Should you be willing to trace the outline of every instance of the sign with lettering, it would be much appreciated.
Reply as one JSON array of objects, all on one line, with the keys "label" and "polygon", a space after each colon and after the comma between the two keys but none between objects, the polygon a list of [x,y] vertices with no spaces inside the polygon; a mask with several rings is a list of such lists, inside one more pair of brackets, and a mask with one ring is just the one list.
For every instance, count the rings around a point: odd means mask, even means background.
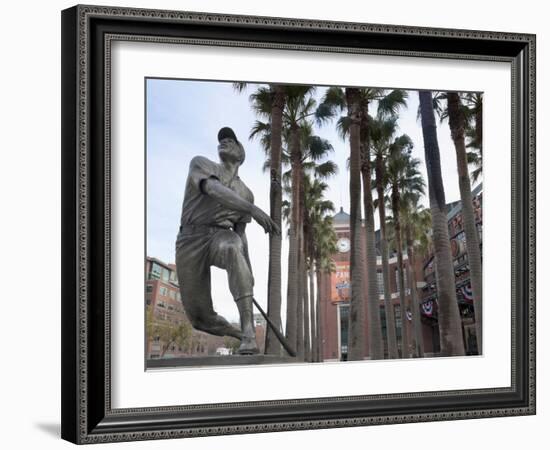
[{"label": "sign with lettering", "polygon": [[336,270],[331,273],[331,303],[349,302],[351,295],[350,268],[349,262],[338,262],[336,265]]}]

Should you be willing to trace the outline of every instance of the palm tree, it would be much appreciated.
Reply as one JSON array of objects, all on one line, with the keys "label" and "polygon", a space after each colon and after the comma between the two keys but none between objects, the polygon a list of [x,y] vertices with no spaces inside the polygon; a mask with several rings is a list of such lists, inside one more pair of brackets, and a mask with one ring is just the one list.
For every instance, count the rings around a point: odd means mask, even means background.
[{"label": "palm tree", "polygon": [[[303,254],[303,259],[307,265],[308,269],[313,266],[313,262],[319,258],[329,258],[336,250],[336,236],[332,228],[327,225],[327,218],[323,217],[324,228],[319,232],[317,223],[322,215],[333,210],[333,203],[322,199],[322,195],[328,186],[322,181],[336,173],[338,167],[331,161],[326,161],[316,164],[315,160],[322,156],[321,152],[332,151],[332,147],[328,142],[313,136],[312,141],[318,142],[305,147],[310,150],[303,154],[312,159],[303,162],[305,184],[304,182],[305,201],[302,209],[305,213],[303,231],[305,244]],[[306,309],[300,309],[299,320],[303,322],[304,338],[307,342],[305,331],[311,329],[311,335],[316,337],[318,348],[321,337],[319,306],[308,305]],[[291,171],[283,173],[283,181],[284,191],[289,197],[291,194]],[[291,214],[291,202],[283,200],[283,216],[288,222]],[[312,357],[319,354],[319,349],[315,347],[312,336],[312,344],[309,349],[309,355],[304,344],[304,356]],[[311,286],[313,280],[310,280],[309,296],[312,305],[313,301],[314,290]],[[304,303],[308,301],[307,294],[308,288],[305,284],[303,297]],[[302,277],[304,281],[312,274],[305,273]],[[325,268],[333,267],[327,262],[323,262]],[[314,259],[311,255],[321,255]],[[309,318],[305,313],[309,309]],[[317,281],[319,290],[320,278]],[[317,247],[326,249],[321,251]],[[314,179],[313,184],[310,177]]]},{"label": "palm tree", "polygon": [[[320,202],[320,197],[328,186],[322,182],[337,173],[337,167],[335,163],[329,160],[322,161],[334,149],[328,141],[317,136],[312,135],[313,131],[310,123],[302,127],[302,147],[300,204],[301,222],[299,245],[300,249],[299,263],[301,280],[302,280],[298,308],[299,326],[299,337],[303,336],[304,359],[310,361],[312,351],[310,338],[314,320],[310,319],[314,308],[308,304],[313,293],[309,291],[307,282],[308,276],[309,241],[312,237],[312,233],[309,214],[315,205],[310,203],[317,198]],[[314,183],[312,188],[310,177],[314,177]],[[322,202],[319,207],[326,205]],[[313,199],[307,198],[313,195]],[[309,191],[314,188],[314,192]]]},{"label": "palm tree", "polygon": [[[310,118],[317,114],[316,102],[314,97],[315,87],[302,85],[289,85],[284,88],[285,100],[281,121],[282,137],[286,144],[288,158],[291,168],[291,189],[292,193],[290,221],[288,278],[287,295],[286,334],[290,345],[297,349],[299,357],[303,356],[304,345],[303,322],[303,307],[302,298],[303,284],[300,278],[303,267],[300,262],[302,236],[301,189],[303,148],[303,144],[311,128]],[[250,137],[260,135],[265,148],[271,140],[272,124],[256,121]],[[260,108],[265,108],[273,98],[266,89],[258,96]]]},{"label": "palm tree", "polygon": [[[463,227],[465,234],[471,285],[474,305],[477,345],[481,354],[482,340],[482,272],[481,253],[472,202],[471,186],[468,165],[473,163],[476,167],[471,176],[473,181],[477,181],[482,171],[482,94],[475,93],[441,92],[435,97],[434,102],[442,123],[447,118],[456,154],[459,185],[462,207],[461,211]],[[474,148],[474,151],[467,152],[466,147]],[[466,146],[466,136],[470,142]]]},{"label": "palm tree", "polygon": [[[361,92],[359,88],[347,88],[331,87],[326,92],[321,105],[326,109],[325,119],[333,118],[338,112],[347,110],[347,115],[340,117],[337,124],[337,128],[342,138],[349,137],[350,147],[349,167],[350,175],[350,233],[351,241],[350,262],[351,290],[348,345],[348,360],[362,360],[365,354],[365,335],[364,286],[363,281],[364,265],[361,234],[362,227],[361,208],[361,125],[365,123],[362,119]],[[369,342],[379,344],[381,340],[381,336],[376,343],[376,339],[369,339]],[[378,327],[373,326],[368,328],[376,333]]]},{"label": "palm tree", "polygon": [[[461,213],[466,242],[470,280],[472,290],[475,316],[476,334],[478,353],[481,354],[482,344],[482,272],[481,253],[472,200],[472,195],[465,141],[465,126],[466,120],[464,106],[461,101],[459,93],[455,92],[446,92],[449,125],[456,152],[457,166],[460,192],[462,207]],[[481,136],[478,141],[481,142]]]},{"label": "palm tree", "polygon": [[[461,93],[460,96],[461,105],[459,109],[462,113],[465,120],[464,127],[464,134],[468,141],[466,148],[471,149],[467,153],[467,163],[475,168],[471,174],[472,181],[475,182],[482,176],[482,153],[483,131],[483,93],[471,92],[473,93]],[[439,117],[441,122],[449,118],[449,113],[447,99],[447,92],[436,92],[433,99],[434,109]],[[418,111],[418,117],[420,117],[420,108]]]},{"label": "palm tree", "polygon": [[436,278],[439,314],[438,320],[441,345],[441,355],[446,356],[461,356],[465,354],[460,317],[456,295],[454,270],[451,252],[446,211],[445,195],[442,178],[439,150],[432,95],[432,91],[419,91],[420,111],[425,152],[425,157],[428,175],[429,194],[432,223],[434,254],[436,270]]},{"label": "palm tree", "polygon": [[361,165],[360,130],[361,122],[360,91],[356,88],[345,88],[345,94],[349,124],[350,158],[350,231],[352,244],[351,249],[350,267],[351,279],[351,291],[348,348],[348,360],[362,360],[365,354],[364,299],[363,277],[364,265],[361,237],[362,222],[361,217]]},{"label": "palm tree", "polygon": [[[316,356],[317,338],[318,333],[315,312],[315,289],[314,285],[315,281],[314,276],[314,268],[313,249],[309,242],[308,243],[309,250],[307,252],[308,261],[307,268],[307,278],[309,282],[309,299],[305,299],[309,302],[309,310],[310,314],[309,321],[311,332],[311,344],[309,357],[310,357],[309,361],[315,361]],[[313,238],[307,238],[311,241]]]},{"label": "palm tree", "polygon": [[[269,140],[264,143],[269,152],[270,168],[270,216],[277,225],[281,228],[281,210],[282,196],[281,173],[282,137],[282,120],[286,97],[285,87],[278,84],[272,84],[267,88],[261,87],[254,93],[250,97],[253,109],[261,117],[269,120]],[[269,239],[268,299],[267,314],[274,325],[281,329],[281,258],[282,236],[275,234],[270,234]],[[265,340],[265,354],[278,354],[282,351],[280,344],[270,327],[267,328]],[[247,84],[238,82],[235,86],[241,92]]]},{"label": "palm tree", "polygon": [[413,347],[416,357],[424,357],[424,349],[421,326],[420,313],[420,303],[417,288],[416,270],[415,272],[417,248],[420,250],[424,249],[429,238],[429,230],[431,227],[431,218],[429,210],[422,209],[419,204],[420,195],[412,194],[404,196],[402,206],[402,214],[405,233],[405,239],[409,264],[407,266],[407,275],[411,297],[414,344]]},{"label": "palm tree", "polygon": [[419,171],[420,160],[411,157],[412,142],[407,135],[402,135],[391,145],[387,166],[387,174],[390,191],[390,201],[394,224],[394,231],[397,255],[398,282],[402,329],[402,358],[410,354],[410,335],[407,324],[406,311],[411,308],[407,308],[404,274],[403,245],[403,235],[401,223],[401,211],[404,198],[411,195],[418,195],[424,193],[424,183]]},{"label": "palm tree", "polygon": [[[305,204],[307,193],[306,185],[308,181],[303,181],[311,176],[319,180],[324,180],[334,175],[338,169],[335,163],[325,159],[329,152],[333,152],[333,148],[329,141],[314,135],[311,122],[304,122],[300,128],[300,141],[301,157],[299,161],[300,173],[300,223],[298,244],[299,252],[299,282],[296,309],[297,351],[300,358],[311,359],[311,345],[310,341],[312,321],[311,316],[313,312],[309,305],[309,299],[307,281],[307,233],[306,226],[308,208]],[[291,201],[283,200],[283,216],[291,225],[292,208],[292,197],[293,193],[292,182],[294,174],[292,168],[288,171],[284,172],[282,177],[283,192],[290,197]],[[257,121],[252,134],[261,136],[262,141],[268,141],[269,131],[269,125]],[[282,158],[284,166],[290,165],[291,156],[283,147]],[[270,166],[269,157],[264,164],[264,170],[268,170]],[[284,132],[285,142],[290,133]]]},{"label": "palm tree", "polygon": [[337,237],[334,231],[332,217],[331,215],[326,215],[321,218],[318,216],[313,225],[314,242],[314,246],[313,250],[315,263],[316,291],[316,313],[315,317],[317,333],[314,360],[319,361],[323,361],[323,334],[321,310],[321,303],[327,301],[327,299],[321,299],[322,283],[324,279],[328,282],[329,276],[323,277],[322,274],[328,275],[335,270],[335,265],[331,256],[337,252]]},{"label": "palm tree", "polygon": [[468,140],[467,148],[472,149],[467,154],[468,163],[475,167],[471,175],[473,182],[476,182],[480,177],[482,173],[483,126],[483,93],[466,93],[462,95],[465,107],[466,127],[465,133]]},{"label": "palm tree", "polygon": [[[369,345],[369,352],[371,359],[383,359],[383,344],[381,328],[379,299],[376,266],[376,251],[374,227],[374,212],[371,183],[370,138],[370,125],[369,106],[373,101],[378,101],[378,114],[384,116],[395,116],[399,108],[405,105],[407,95],[405,91],[395,90],[388,92],[382,89],[366,88],[348,88],[344,90],[335,87],[327,90],[322,104],[330,111],[324,117],[333,117],[337,110],[347,109],[348,115],[340,118],[337,125],[342,136],[350,135],[350,220],[352,244],[351,257],[352,296],[350,304],[350,338],[348,344],[348,358],[361,358],[359,346],[364,346],[364,337],[359,340],[358,336],[364,336],[364,306],[359,304],[364,297],[362,283],[363,274],[359,274],[359,268],[363,265],[360,238],[361,224],[361,183],[365,213],[365,231],[367,278],[367,294]],[[354,274],[362,279],[354,281]]]},{"label": "palm tree", "polygon": [[367,299],[369,342],[369,352],[371,359],[384,359],[384,352],[380,314],[380,306],[378,289],[377,268],[377,258],[374,219],[374,207],[372,195],[371,177],[370,132],[368,110],[368,101],[367,105],[362,107],[361,125],[360,132],[361,141],[360,145],[361,157],[361,167],[360,167],[363,192],[363,205],[365,212],[365,233],[366,255],[367,277]]},{"label": "palm tree", "polygon": [[386,228],[385,197],[385,191],[388,183],[386,171],[386,163],[392,143],[392,138],[397,129],[396,118],[383,119],[379,118],[371,121],[371,146],[375,159],[375,185],[378,197],[375,206],[378,207],[380,227],[380,249],[382,261],[382,268],[384,299],[388,352],[389,359],[398,359],[398,354],[394,306],[391,299],[390,282],[389,257],[388,252],[388,240]]},{"label": "palm tree", "polygon": [[306,214],[304,222],[305,250],[305,258],[307,261],[309,284],[310,306],[309,305],[311,332],[311,352],[310,356],[312,360],[317,360],[317,356],[319,328],[316,317],[318,308],[315,304],[314,286],[315,280],[315,267],[317,256],[321,254],[322,245],[327,246],[327,242],[336,242],[336,236],[333,229],[322,228],[328,214],[334,212],[334,206],[331,201],[324,199],[324,193],[329,186],[318,178],[312,179],[306,175],[304,184],[306,196],[305,203],[305,208]]}]

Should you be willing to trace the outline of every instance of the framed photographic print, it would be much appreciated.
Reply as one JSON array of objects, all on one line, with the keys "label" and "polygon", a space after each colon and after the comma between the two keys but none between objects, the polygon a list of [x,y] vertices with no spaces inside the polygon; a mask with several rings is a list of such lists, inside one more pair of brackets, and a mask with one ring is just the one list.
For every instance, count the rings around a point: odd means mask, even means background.
[{"label": "framed photographic print", "polygon": [[89,6],[76,6],[62,12],[62,166],[63,208],[62,327],[62,438],[77,443],[121,441],[535,414],[535,35]]}]

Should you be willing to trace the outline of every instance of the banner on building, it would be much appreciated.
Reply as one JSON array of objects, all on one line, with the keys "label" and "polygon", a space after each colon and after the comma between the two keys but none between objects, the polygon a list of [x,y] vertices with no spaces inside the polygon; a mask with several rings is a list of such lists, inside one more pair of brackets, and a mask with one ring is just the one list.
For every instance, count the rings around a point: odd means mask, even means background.
[{"label": "banner on building", "polygon": [[333,303],[346,302],[350,301],[351,295],[350,270],[350,263],[336,263],[336,270],[331,273],[331,302]]}]

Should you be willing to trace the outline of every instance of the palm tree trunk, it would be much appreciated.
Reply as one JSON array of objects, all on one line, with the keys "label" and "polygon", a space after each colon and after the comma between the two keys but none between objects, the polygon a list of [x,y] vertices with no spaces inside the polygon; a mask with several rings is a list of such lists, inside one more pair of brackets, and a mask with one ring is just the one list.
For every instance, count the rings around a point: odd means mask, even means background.
[{"label": "palm tree trunk", "polygon": [[316,279],[316,319],[317,337],[316,356],[315,361],[320,362],[323,360],[323,335],[322,322],[321,303],[325,300],[321,298],[322,273],[320,269],[320,262],[318,259],[316,262],[316,271],[315,275]]},{"label": "palm tree trunk", "polygon": [[303,277],[303,237],[302,230],[299,230],[298,247],[299,251],[298,260],[298,272],[297,281],[298,285],[297,308],[297,356],[299,360],[304,360],[305,355],[304,338],[304,293],[303,286],[304,288]]},{"label": "palm tree trunk", "polygon": [[310,237],[309,266],[308,274],[309,284],[310,317],[311,339],[311,361],[316,361],[317,355],[316,356],[317,342],[317,323],[316,318],[315,300],[314,283],[314,274],[313,245]]},{"label": "palm tree trunk", "polygon": [[350,149],[350,216],[351,252],[350,262],[351,280],[351,294],[349,324],[348,351],[348,360],[363,360],[365,353],[364,299],[363,282],[364,263],[362,254],[361,231],[362,227],[361,220],[361,213],[360,134],[359,92],[357,88],[346,88],[345,91],[349,116],[351,120],[349,129]]},{"label": "palm tree trunk", "polygon": [[476,141],[477,145],[480,150],[481,154],[482,153],[483,141],[483,115],[482,102],[477,109],[476,111],[475,118],[475,125]]},{"label": "palm tree trunk", "polygon": [[388,349],[389,359],[398,359],[398,354],[395,320],[395,314],[390,289],[390,277],[388,251],[388,246],[386,228],[385,203],[384,198],[384,187],[383,183],[384,173],[382,156],[377,156],[376,161],[376,186],[378,197],[378,203],[380,226],[380,246],[382,258],[383,285],[384,289],[384,302]]},{"label": "palm tree trunk", "polygon": [[451,131],[451,136],[455,146],[458,172],[459,184],[462,206],[462,219],[466,240],[470,280],[473,296],[478,354],[481,354],[482,344],[482,270],[481,253],[473,208],[471,187],[466,152],[464,133],[464,117],[461,110],[462,106],[458,93],[454,92],[447,92],[448,105],[449,123]]},{"label": "palm tree trunk", "polygon": [[286,332],[286,336],[290,346],[298,351],[298,303],[299,267],[298,263],[299,251],[299,216],[300,182],[300,147],[298,130],[297,126],[292,126],[290,132],[291,179],[292,191],[289,242],[288,282],[287,291]]},{"label": "palm tree trunk", "polygon": [[400,198],[397,186],[392,186],[392,210],[394,218],[395,240],[396,242],[397,252],[398,283],[401,318],[402,352],[402,358],[410,357],[410,351],[409,328],[407,316],[407,309],[404,276],[403,250],[400,217]]},{"label": "palm tree trunk", "polygon": [[428,177],[430,205],[432,221],[434,256],[436,268],[436,275],[438,310],[438,321],[440,336],[442,356],[461,356],[465,355],[462,333],[462,326],[456,296],[455,278],[448,231],[448,224],[446,210],[445,194],[443,185],[435,119],[434,115],[431,91],[419,91],[422,128]]},{"label": "palm tree trunk", "polygon": [[377,281],[377,259],[375,239],[374,220],[374,211],[372,195],[370,157],[368,139],[362,144],[362,158],[361,171],[363,186],[363,197],[365,213],[366,257],[367,273],[367,302],[368,322],[369,344],[369,354],[371,359],[384,359],[384,350],[381,327],[380,312],[380,305]]},{"label": "palm tree trunk", "polygon": [[310,330],[310,320],[309,297],[307,269],[307,235],[304,230],[304,242],[303,246],[304,250],[302,260],[301,280],[302,282],[302,293],[304,309],[303,314],[304,320],[304,357],[305,361],[311,361],[311,349],[310,345],[311,341]]},{"label": "palm tree trunk", "polygon": [[[271,164],[270,173],[271,177],[270,194],[270,215],[273,221],[281,228],[282,223],[281,219],[282,195],[281,175],[282,169],[281,165],[282,145],[282,116],[285,102],[284,91],[282,85],[273,85],[273,99],[271,115],[271,151],[270,158]],[[281,330],[281,255],[282,235],[271,233],[269,239],[268,297],[267,314],[274,325]],[[271,328],[267,326],[265,342],[265,354],[280,354],[282,350],[279,342]]]},{"label": "palm tree trunk", "polygon": [[298,216],[299,220],[298,229],[298,247],[299,251],[298,260],[299,267],[298,278],[298,309],[297,313],[298,317],[298,336],[297,340],[298,356],[300,360],[305,360],[306,354],[306,337],[305,333],[306,329],[307,312],[305,300],[307,294],[305,290],[306,286],[304,275],[305,273],[305,240],[304,227],[305,223],[304,219],[305,211],[305,181],[301,157],[298,165],[299,175],[299,207]]},{"label": "palm tree trunk", "polygon": [[420,314],[420,305],[417,290],[417,280],[416,280],[414,244],[410,227],[406,226],[406,233],[407,251],[408,259],[408,277],[410,289],[412,318],[414,334],[414,351],[416,356],[420,358],[424,356],[424,350]]}]

